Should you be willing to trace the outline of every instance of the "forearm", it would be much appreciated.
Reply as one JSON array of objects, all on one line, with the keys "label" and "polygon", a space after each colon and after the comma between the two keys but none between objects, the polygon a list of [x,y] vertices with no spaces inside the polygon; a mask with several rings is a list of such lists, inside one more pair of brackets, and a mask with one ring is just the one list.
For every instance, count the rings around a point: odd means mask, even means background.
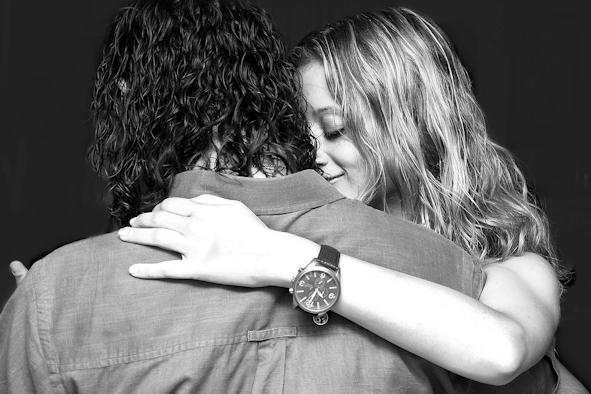
[{"label": "forearm", "polygon": [[336,312],[383,338],[446,369],[471,379],[490,384],[501,384],[510,380],[523,362],[524,353],[521,328],[511,319],[473,299],[445,286],[364,262],[344,255],[341,261],[341,298],[334,308]]},{"label": "forearm", "polygon": [[[446,369],[474,380],[492,384],[501,384],[510,380],[525,367],[527,351],[523,328],[508,316],[491,308],[476,300],[444,286],[359,260],[342,254],[340,263],[342,293],[334,311],[385,339]],[[277,281],[273,285],[288,287],[296,271],[318,254],[319,245],[292,235],[279,235],[272,249],[282,250],[285,259],[276,272]]]}]

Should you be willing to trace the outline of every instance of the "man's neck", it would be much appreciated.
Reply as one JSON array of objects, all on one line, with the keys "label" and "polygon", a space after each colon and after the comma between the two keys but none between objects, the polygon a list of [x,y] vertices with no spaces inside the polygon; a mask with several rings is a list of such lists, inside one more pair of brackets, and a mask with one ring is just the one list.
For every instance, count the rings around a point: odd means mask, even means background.
[{"label": "man's neck", "polygon": [[[287,170],[282,162],[278,161],[274,163],[265,163],[266,167],[265,170],[252,166],[249,170],[249,177],[256,178],[265,178],[283,176],[288,174]],[[211,149],[207,154],[202,156],[197,162],[194,167],[194,169],[210,171],[216,171],[218,154],[215,149]],[[225,174],[240,176],[236,173],[229,171]]]}]

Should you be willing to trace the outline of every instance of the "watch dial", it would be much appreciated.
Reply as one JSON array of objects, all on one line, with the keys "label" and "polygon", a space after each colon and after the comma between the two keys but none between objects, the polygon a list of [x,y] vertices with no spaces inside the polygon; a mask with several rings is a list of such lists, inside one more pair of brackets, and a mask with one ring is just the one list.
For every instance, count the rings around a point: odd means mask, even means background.
[{"label": "watch dial", "polygon": [[321,312],[330,308],[337,300],[339,290],[335,278],[323,271],[310,271],[300,277],[298,281],[295,285],[295,295],[300,305],[310,312]]}]

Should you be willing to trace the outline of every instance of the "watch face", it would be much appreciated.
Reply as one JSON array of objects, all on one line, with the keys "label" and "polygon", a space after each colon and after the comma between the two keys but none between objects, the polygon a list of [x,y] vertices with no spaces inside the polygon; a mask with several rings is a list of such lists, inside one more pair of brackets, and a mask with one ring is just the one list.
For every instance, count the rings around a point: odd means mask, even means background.
[{"label": "watch face", "polygon": [[299,277],[294,287],[294,294],[300,307],[305,310],[312,313],[317,313],[326,311],[332,307],[337,300],[339,295],[339,288],[338,279],[333,275],[321,270],[311,270]]}]

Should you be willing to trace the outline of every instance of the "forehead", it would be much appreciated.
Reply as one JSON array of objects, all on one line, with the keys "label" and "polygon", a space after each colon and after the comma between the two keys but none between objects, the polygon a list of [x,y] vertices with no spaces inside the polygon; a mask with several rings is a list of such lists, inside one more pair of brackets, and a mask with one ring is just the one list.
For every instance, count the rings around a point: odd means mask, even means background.
[{"label": "forehead", "polygon": [[299,70],[302,80],[303,93],[308,106],[308,111],[317,112],[321,110],[332,109],[339,112],[339,106],[332,96],[328,88],[325,76],[323,64],[318,61],[313,61],[299,68]]}]

